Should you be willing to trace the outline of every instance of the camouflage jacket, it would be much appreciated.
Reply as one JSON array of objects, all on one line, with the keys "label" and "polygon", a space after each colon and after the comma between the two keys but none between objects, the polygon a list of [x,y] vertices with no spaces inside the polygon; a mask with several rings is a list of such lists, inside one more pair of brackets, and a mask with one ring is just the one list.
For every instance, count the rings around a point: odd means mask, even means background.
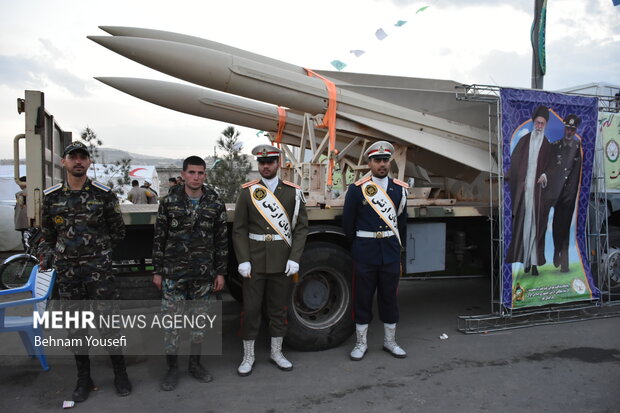
[{"label": "camouflage jacket", "polygon": [[87,258],[109,253],[114,245],[125,237],[125,227],[121,216],[117,197],[108,187],[98,182],[87,179],[81,190],[72,190],[64,183],[57,184],[45,190],[42,211],[42,228],[44,240],[43,250],[46,254],[52,252],[57,259]]},{"label": "camouflage jacket", "polygon": [[227,262],[228,246],[225,205],[220,200],[214,189],[208,185],[202,187],[203,194],[195,208],[192,204],[185,191],[185,185],[179,185],[171,190],[169,194],[162,199],[158,211],[155,231],[153,257],[154,273],[170,279],[184,278],[213,280],[216,275],[225,275],[227,270]]}]

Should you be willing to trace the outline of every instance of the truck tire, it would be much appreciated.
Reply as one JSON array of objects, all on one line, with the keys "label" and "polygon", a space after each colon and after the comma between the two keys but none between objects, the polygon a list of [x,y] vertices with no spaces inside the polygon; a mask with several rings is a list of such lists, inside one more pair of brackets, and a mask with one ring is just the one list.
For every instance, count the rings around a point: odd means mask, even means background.
[{"label": "truck tire", "polygon": [[286,339],[286,345],[301,351],[315,351],[328,349],[339,345],[352,335],[355,327],[352,317],[352,291],[351,286],[353,261],[348,251],[340,246],[327,242],[310,242],[306,246],[301,259],[299,276],[297,282],[293,284],[288,307],[288,333]]}]

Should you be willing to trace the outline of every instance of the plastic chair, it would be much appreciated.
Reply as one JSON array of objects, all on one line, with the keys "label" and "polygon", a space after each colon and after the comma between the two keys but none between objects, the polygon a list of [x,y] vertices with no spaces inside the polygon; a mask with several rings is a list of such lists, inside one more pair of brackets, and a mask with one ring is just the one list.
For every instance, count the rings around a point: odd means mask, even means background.
[{"label": "plastic chair", "polygon": [[17,300],[0,303],[0,333],[5,332],[18,332],[29,356],[38,358],[44,371],[48,371],[49,369],[44,351],[44,346],[35,346],[35,336],[44,337],[44,332],[41,326],[33,329],[33,316],[6,316],[5,312],[7,308],[23,306],[30,306],[42,315],[47,305],[47,302],[51,294],[56,274],[55,270],[47,271],[39,271],[39,267],[37,264],[32,270],[28,281],[24,286],[6,290],[0,290],[0,297],[8,296],[19,293],[31,293],[31,297]]}]

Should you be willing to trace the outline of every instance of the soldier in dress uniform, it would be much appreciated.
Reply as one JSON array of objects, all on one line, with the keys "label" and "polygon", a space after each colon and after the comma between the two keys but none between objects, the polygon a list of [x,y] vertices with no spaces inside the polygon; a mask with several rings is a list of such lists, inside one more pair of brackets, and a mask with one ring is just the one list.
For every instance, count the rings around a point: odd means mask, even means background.
[{"label": "soldier in dress uniform", "polygon": [[[163,293],[162,304],[162,312],[171,316],[181,314],[184,302],[192,300],[190,313],[195,314],[207,313],[209,299],[212,292],[219,292],[224,286],[224,275],[227,271],[228,244],[226,211],[224,203],[220,200],[214,188],[204,183],[206,176],[206,165],[204,160],[197,156],[190,156],[183,161],[183,172],[184,184],[175,186],[160,204],[157,216],[153,249],[154,283]],[[160,386],[163,391],[172,391],[178,385],[178,359],[179,333],[177,329],[169,328],[164,331],[165,352],[168,369]],[[200,363],[202,344],[204,340],[204,329],[197,328],[190,331],[190,342],[189,373],[197,380],[204,383],[212,381],[212,376]]]},{"label": "soldier in dress uniform", "polygon": [[288,371],[292,369],[292,363],[286,359],[282,353],[282,343],[287,331],[287,302],[291,281],[290,276],[298,272],[300,259],[303,251],[308,231],[307,215],[302,191],[298,186],[290,182],[280,180],[277,175],[281,151],[277,148],[269,145],[259,145],[251,151],[256,157],[261,178],[243,184],[235,209],[235,218],[233,226],[233,239],[236,256],[239,263],[238,271],[243,278],[243,299],[242,332],[244,356],[237,372],[241,377],[251,374],[255,359],[254,346],[261,322],[262,306],[264,301],[269,321],[269,330],[271,337],[271,350],[270,359],[281,370]]},{"label": "soldier in dress uniform", "polygon": [[[50,268],[53,259],[58,274],[57,283],[64,311],[80,310],[71,300],[96,300],[97,311],[110,311],[110,301],[119,299],[112,267],[112,247],[125,237],[125,229],[116,195],[106,186],[87,177],[87,171],[91,163],[88,148],[82,142],[73,142],[65,148],[61,162],[67,173],[66,180],[45,190],[42,212],[42,230],[44,238],[41,268]],[[87,346],[71,348],[75,355],[78,373],[77,385],[73,393],[73,401],[84,402],[95,385],[90,376],[90,363]],[[121,396],[129,395],[132,388],[127,375],[124,357],[120,347],[109,348],[114,372],[114,382],[117,393]],[[103,338],[110,339],[120,338],[120,330],[102,327],[99,332]],[[86,329],[69,329],[69,339],[79,339],[86,343]]]},{"label": "soldier in dress uniform", "polygon": [[554,163],[547,190],[553,202],[554,212],[552,228],[554,247],[554,267],[560,267],[561,272],[569,272],[568,250],[570,235],[570,229],[574,213],[577,194],[579,186],[581,170],[581,141],[575,137],[576,131],[582,120],[576,114],[568,114],[564,120],[565,130],[563,139],[553,143]]},{"label": "soldier in dress uniform", "polygon": [[405,249],[407,215],[406,208],[407,184],[401,181],[389,178],[390,162],[394,149],[389,142],[379,141],[369,147],[364,154],[367,158],[371,174],[349,186],[346,195],[343,213],[343,224],[345,232],[352,246],[352,254],[356,265],[354,275],[354,320],[356,324],[356,344],[350,355],[351,360],[357,361],[363,358],[367,350],[367,337],[368,325],[372,319],[372,307],[373,297],[376,291],[380,319],[384,324],[384,340],[383,349],[398,358],[406,358],[406,352],[396,343],[395,336],[396,323],[400,320],[397,302],[397,291],[401,270],[401,254]]}]

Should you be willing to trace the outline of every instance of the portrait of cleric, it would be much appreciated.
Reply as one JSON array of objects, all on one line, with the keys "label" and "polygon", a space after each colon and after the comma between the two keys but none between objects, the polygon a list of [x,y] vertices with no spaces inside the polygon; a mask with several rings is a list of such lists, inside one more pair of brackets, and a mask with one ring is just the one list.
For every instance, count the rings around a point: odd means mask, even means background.
[{"label": "portrait of cleric", "polygon": [[545,246],[549,246],[549,257],[551,257],[551,242],[553,246],[553,266],[561,272],[569,272],[569,251],[570,233],[581,174],[581,142],[576,132],[581,121],[579,117],[573,114],[568,114],[562,119],[545,105],[538,105],[532,113],[531,119],[525,122],[515,131],[511,145],[510,165],[505,176],[510,191],[512,224],[511,239],[506,255],[506,263],[521,263],[525,274],[539,276],[539,267],[546,265]]}]

